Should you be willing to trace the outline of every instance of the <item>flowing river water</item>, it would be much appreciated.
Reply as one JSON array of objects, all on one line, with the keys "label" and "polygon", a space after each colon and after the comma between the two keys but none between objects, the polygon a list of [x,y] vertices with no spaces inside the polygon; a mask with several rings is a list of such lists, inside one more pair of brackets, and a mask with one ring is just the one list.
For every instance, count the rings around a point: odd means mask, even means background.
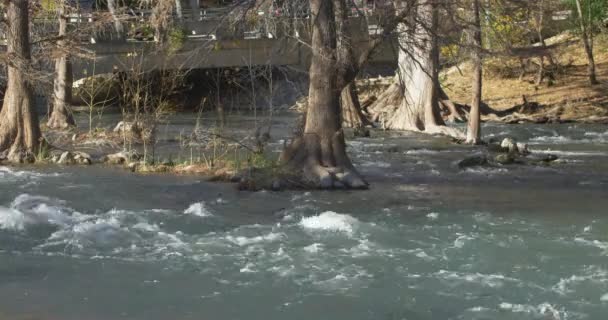
[{"label": "flowing river water", "polygon": [[487,125],[483,128],[486,138],[512,136],[529,144],[534,152],[558,154],[560,161],[550,166],[512,166],[459,169],[454,163],[475,152],[471,147],[449,144],[440,139],[414,134],[388,134],[348,141],[349,153],[372,186],[369,191],[305,192],[238,192],[233,185],[205,182],[202,178],[190,176],[137,175],[107,167],[0,167],[0,319],[142,319],[414,319],[606,319],[608,315],[608,127],[572,124],[552,125]]}]

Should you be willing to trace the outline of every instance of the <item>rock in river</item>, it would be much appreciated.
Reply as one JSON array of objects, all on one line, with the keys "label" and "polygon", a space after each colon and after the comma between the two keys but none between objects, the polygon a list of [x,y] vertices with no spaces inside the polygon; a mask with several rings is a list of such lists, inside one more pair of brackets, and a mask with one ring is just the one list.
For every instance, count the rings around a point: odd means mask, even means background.
[{"label": "rock in river", "polygon": [[458,167],[462,169],[470,167],[481,166],[489,164],[488,163],[488,157],[482,154],[478,154],[466,158],[458,162]]}]

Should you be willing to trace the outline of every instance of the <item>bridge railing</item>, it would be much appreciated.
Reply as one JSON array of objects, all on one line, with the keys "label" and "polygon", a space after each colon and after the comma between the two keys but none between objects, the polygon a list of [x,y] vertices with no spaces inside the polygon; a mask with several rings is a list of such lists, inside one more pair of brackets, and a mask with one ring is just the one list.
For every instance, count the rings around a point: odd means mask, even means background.
[{"label": "bridge railing", "polygon": [[[182,10],[181,18],[174,14],[172,28],[177,28],[183,30],[186,38],[194,40],[224,40],[245,39],[278,38],[288,34],[296,37],[306,33],[308,17],[290,17],[277,15],[266,12],[253,12],[246,15],[242,12],[228,8],[214,8],[208,9]],[[122,33],[118,34],[108,12],[101,11],[69,14],[68,19],[70,28],[76,32],[79,40],[86,43],[97,43],[111,41],[154,41],[154,31],[149,22],[153,14],[153,10],[122,10],[118,16],[122,29]],[[35,32],[44,33],[48,36],[53,36],[57,34],[57,17],[50,15],[38,15],[33,18]],[[364,21],[370,35],[382,33],[375,23],[376,19],[371,12],[354,11],[350,18],[354,21]],[[243,24],[243,19],[247,20]]]}]

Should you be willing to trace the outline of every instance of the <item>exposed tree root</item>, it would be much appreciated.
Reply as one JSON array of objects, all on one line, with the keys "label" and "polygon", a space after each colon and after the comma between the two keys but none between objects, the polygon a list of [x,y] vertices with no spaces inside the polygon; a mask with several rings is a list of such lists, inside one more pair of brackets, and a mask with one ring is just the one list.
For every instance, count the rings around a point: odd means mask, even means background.
[{"label": "exposed tree root", "polygon": [[342,126],[346,128],[361,128],[367,126],[371,126],[371,122],[363,112],[361,104],[358,95],[355,84],[351,83],[342,91],[341,96],[341,106],[342,122]]},{"label": "exposed tree root", "polygon": [[[368,188],[368,184],[361,176],[354,167],[345,152],[344,138],[342,131],[338,131],[332,137],[323,139],[318,134],[305,134],[294,139],[292,143],[286,147],[281,157],[281,161],[288,169],[292,176],[289,180],[280,181],[282,184],[287,182],[287,187],[291,187],[301,185],[314,188],[327,189],[364,189]],[[293,181],[297,181],[294,185]]]},{"label": "exposed tree root", "polygon": [[70,112],[66,110],[64,111],[53,111],[50,116],[47,122],[47,127],[54,129],[59,129],[64,130],[75,126],[75,122]]},{"label": "exposed tree root", "polygon": [[[461,130],[446,126],[436,110],[432,116],[426,114],[423,106],[410,104],[404,97],[403,92],[399,84],[395,83],[385,90],[369,108],[372,120],[380,123],[382,128],[392,130],[402,130],[444,135],[452,137],[456,139],[464,139],[465,135]],[[452,104],[457,112],[456,106]]]},{"label": "exposed tree root", "polygon": [[437,85],[438,91],[439,105],[445,115],[443,118],[450,122],[465,122],[466,120],[465,114],[462,111],[456,104],[452,102],[447,94],[440,85]]}]

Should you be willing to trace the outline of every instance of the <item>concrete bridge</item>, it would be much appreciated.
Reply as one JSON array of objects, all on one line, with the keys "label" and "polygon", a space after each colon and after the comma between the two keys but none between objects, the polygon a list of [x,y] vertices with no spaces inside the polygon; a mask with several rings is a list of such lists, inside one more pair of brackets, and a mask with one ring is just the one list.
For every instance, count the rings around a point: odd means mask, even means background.
[{"label": "concrete bridge", "polygon": [[[78,58],[73,60],[73,71],[75,80],[98,74],[110,73],[117,71],[145,71],[158,70],[228,68],[270,65],[268,66],[285,67],[306,71],[310,63],[311,51],[307,44],[309,37],[308,17],[281,17],[258,15],[249,24],[230,20],[238,14],[219,11],[183,11],[179,17],[174,17],[175,25],[179,27],[180,39],[169,39],[169,53],[166,48],[162,50],[151,34],[145,34],[141,32],[150,17],[150,12],[133,12],[120,20],[123,27],[123,34],[117,35],[112,23],[105,23],[102,28],[87,28],[94,24],[96,14],[70,15],[69,24],[73,31],[78,33],[81,49],[88,53],[88,58]],[[349,21],[355,53],[366,44],[373,35],[381,31],[374,22],[373,16],[352,16]],[[370,64],[385,65],[395,65],[397,60],[396,51],[391,41],[385,41],[371,59]],[[34,23],[44,23],[46,32],[53,35],[55,24],[52,19],[39,17]]]}]

